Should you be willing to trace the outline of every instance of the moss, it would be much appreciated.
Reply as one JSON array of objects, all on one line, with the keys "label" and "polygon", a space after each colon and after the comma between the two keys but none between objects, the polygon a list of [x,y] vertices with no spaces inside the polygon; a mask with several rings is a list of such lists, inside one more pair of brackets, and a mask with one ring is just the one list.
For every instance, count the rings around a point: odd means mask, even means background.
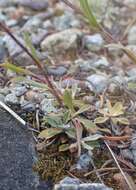
[{"label": "moss", "polygon": [[68,152],[64,153],[59,153],[57,147],[52,146],[44,153],[40,153],[39,156],[39,160],[34,164],[33,168],[35,172],[38,172],[39,176],[40,174],[41,179],[46,180],[52,180],[53,183],[57,183],[58,182],[62,179],[67,175],[67,171],[69,170],[71,166],[74,162],[74,160],[70,154]]}]

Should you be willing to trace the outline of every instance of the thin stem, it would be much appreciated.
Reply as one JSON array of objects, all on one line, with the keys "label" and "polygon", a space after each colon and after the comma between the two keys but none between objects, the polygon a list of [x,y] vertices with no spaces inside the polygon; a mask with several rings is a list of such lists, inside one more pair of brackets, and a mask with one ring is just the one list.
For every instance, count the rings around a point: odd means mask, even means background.
[{"label": "thin stem", "polygon": [[27,53],[31,58],[37,66],[44,76],[45,77],[45,81],[43,82],[47,82],[48,87],[50,88],[50,92],[55,96],[59,104],[62,105],[62,101],[59,94],[61,93],[57,91],[59,91],[59,90],[55,88],[51,81],[50,81],[47,70],[46,68],[43,68],[39,60],[36,59],[28,50],[19,40],[15,37],[7,26],[1,22],[0,21],[0,26],[13,40]]},{"label": "thin stem", "polygon": [[126,176],[124,172],[120,166],[114,154],[114,153],[107,142],[108,141],[104,141],[105,144],[109,150],[117,166],[125,180],[130,190],[134,190],[132,186]]}]

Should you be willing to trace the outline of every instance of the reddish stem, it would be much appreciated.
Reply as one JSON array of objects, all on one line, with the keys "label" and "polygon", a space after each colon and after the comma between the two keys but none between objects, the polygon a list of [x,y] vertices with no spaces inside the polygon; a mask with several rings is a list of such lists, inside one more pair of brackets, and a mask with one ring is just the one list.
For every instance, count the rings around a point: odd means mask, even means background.
[{"label": "reddish stem", "polygon": [[22,43],[15,37],[7,26],[1,22],[0,21],[0,26],[13,40],[27,53],[31,58],[37,66],[44,76],[45,78],[44,82],[46,83],[46,81],[49,88],[50,88],[50,92],[55,96],[59,104],[62,105],[62,101],[59,95],[60,94],[61,94],[58,89],[56,89],[50,80],[48,74],[47,69],[42,67],[42,66],[39,60],[35,59],[35,58]]}]

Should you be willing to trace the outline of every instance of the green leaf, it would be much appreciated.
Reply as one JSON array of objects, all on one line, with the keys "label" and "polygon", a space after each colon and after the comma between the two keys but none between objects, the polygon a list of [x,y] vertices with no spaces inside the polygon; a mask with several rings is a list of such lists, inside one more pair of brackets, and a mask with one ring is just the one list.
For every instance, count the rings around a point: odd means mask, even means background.
[{"label": "green leaf", "polygon": [[94,134],[96,135],[91,135],[81,139],[83,140],[81,141],[87,142],[91,141],[95,141],[102,138],[103,136],[99,134]]},{"label": "green leaf", "polygon": [[129,82],[128,84],[128,88],[133,90],[134,89],[136,88],[136,83],[134,82]]},{"label": "green leaf", "polygon": [[70,128],[65,131],[65,132],[68,136],[69,137],[73,139],[76,139],[76,132],[75,128]]},{"label": "green leaf", "polygon": [[59,128],[48,128],[44,130],[40,132],[41,133],[37,136],[40,138],[44,138],[48,140],[49,139],[63,132],[63,130]]},{"label": "green leaf", "polygon": [[64,92],[63,96],[63,100],[66,107],[67,106],[73,113],[74,109],[72,97],[72,95],[70,91],[66,89]]},{"label": "green leaf", "polygon": [[63,152],[68,151],[70,147],[69,144],[63,144],[59,146],[59,152]]},{"label": "green leaf", "polygon": [[94,122],[94,123],[99,124],[104,123],[110,118],[108,117],[99,117],[95,119]]},{"label": "green leaf", "polygon": [[97,126],[95,125],[96,124],[91,121],[87,119],[82,118],[78,118],[79,121],[84,125],[85,129],[89,132],[95,133],[97,130]]},{"label": "green leaf", "polygon": [[96,29],[100,29],[100,26],[97,21],[94,15],[93,14],[93,13],[89,5],[88,0],[79,0],[80,4],[81,7],[86,18],[88,19],[90,26],[95,28]]},{"label": "green leaf", "polygon": [[65,112],[64,112],[63,116],[63,120],[65,124],[68,123],[68,122],[71,118],[71,114],[69,110]]},{"label": "green leaf", "polygon": [[114,116],[112,117],[122,115],[124,113],[123,106],[121,102],[116,102],[113,107],[109,110],[110,116]]},{"label": "green leaf", "polygon": [[123,117],[121,118],[116,118],[118,122],[125,125],[129,125],[130,124],[128,119]]},{"label": "green leaf", "polygon": [[28,32],[25,32],[24,35],[24,39],[26,44],[29,49],[30,49],[31,53],[35,59],[39,62],[39,60],[36,50],[33,45],[32,43]]},{"label": "green leaf", "polygon": [[72,115],[73,118],[82,113],[83,113],[91,108],[91,106],[89,105],[83,105],[77,112]]},{"label": "green leaf", "polygon": [[63,125],[62,119],[61,119],[60,115],[56,114],[48,114],[48,116],[45,116],[43,120],[44,122],[48,124],[52,127],[58,128],[59,127]]},{"label": "green leaf", "polygon": [[88,150],[92,150],[97,147],[101,147],[100,146],[98,141],[92,141],[85,143],[83,140],[81,143],[83,147],[84,148]]},{"label": "green leaf", "polygon": [[95,148],[89,145],[83,141],[81,143],[84,149],[91,150],[92,150],[94,149]]},{"label": "green leaf", "polygon": [[16,78],[12,78],[10,81],[14,82],[12,83],[17,83],[23,81],[27,84],[28,84],[34,87],[40,88],[46,90],[48,90],[49,89],[47,85],[45,84],[43,84],[39,82],[33,81],[35,80],[28,79],[25,77],[14,77]]},{"label": "green leaf", "polygon": [[12,70],[12,71],[17,73],[20,74],[28,75],[32,75],[32,74],[29,70],[25,69],[22,68],[13,64],[6,62],[8,63],[1,64],[1,66],[7,69]]}]

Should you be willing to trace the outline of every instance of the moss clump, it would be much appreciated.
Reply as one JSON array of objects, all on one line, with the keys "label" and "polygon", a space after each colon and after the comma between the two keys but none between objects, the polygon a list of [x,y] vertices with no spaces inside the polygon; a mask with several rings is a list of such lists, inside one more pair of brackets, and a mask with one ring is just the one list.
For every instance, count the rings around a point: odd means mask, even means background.
[{"label": "moss clump", "polygon": [[58,152],[57,148],[52,146],[51,147],[47,149],[45,153],[40,153],[39,156],[39,160],[34,164],[33,168],[35,172],[38,172],[39,176],[40,174],[41,179],[46,180],[52,180],[53,183],[57,183],[58,182],[62,179],[67,175],[67,171],[69,170],[71,166],[74,162],[74,158],[67,152],[63,153]]}]

